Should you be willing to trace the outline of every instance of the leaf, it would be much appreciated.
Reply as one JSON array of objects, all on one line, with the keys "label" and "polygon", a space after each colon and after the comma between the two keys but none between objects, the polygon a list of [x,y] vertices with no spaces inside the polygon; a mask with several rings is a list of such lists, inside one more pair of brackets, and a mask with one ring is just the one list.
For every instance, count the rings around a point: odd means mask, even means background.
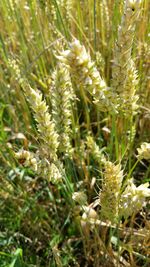
[{"label": "leaf", "polygon": [[22,249],[18,248],[15,253],[12,261],[8,266],[9,267],[25,267],[26,266],[24,262],[23,263],[22,254]]}]

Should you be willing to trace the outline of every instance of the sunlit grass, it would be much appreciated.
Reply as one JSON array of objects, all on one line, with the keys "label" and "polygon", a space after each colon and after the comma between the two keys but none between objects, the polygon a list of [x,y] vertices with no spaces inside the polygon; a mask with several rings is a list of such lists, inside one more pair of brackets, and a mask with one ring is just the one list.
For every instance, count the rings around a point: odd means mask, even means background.
[{"label": "sunlit grass", "polygon": [[[51,267],[58,266],[91,266],[95,267],[106,266],[143,266],[148,267],[150,263],[149,242],[150,231],[149,216],[149,197],[144,198],[149,192],[146,183],[150,181],[150,156],[149,145],[145,145],[143,154],[137,158],[138,154],[137,149],[145,142],[150,143],[150,105],[149,66],[150,44],[148,36],[150,25],[150,8],[149,1],[143,0],[140,8],[141,12],[136,24],[130,58],[134,61],[138,79],[135,93],[139,96],[137,111],[126,116],[123,109],[118,112],[117,107],[116,96],[109,95],[109,100],[106,109],[102,110],[103,97],[99,98],[99,91],[103,90],[103,96],[107,96],[112,89],[116,92],[115,83],[119,75],[113,81],[114,51],[123,12],[124,0],[79,1],[73,0],[48,0],[44,1],[14,0],[2,0],[0,6],[0,138],[0,266],[4,267],[35,266]],[[130,209],[120,208],[119,202],[128,185],[133,198],[128,204]],[[136,187],[134,194],[130,187],[133,176]],[[72,49],[75,39],[79,40],[77,50]],[[136,210],[139,198],[145,205]],[[128,80],[128,74],[125,67],[121,66],[125,73]],[[141,183],[145,185],[139,193]],[[103,81],[104,87],[96,81]]]}]

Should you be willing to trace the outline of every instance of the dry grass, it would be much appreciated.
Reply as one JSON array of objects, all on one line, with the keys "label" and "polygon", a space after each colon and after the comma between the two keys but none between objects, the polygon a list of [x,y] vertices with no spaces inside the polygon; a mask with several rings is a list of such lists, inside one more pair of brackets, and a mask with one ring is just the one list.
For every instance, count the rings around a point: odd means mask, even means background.
[{"label": "dry grass", "polygon": [[150,225],[149,221],[150,197],[149,183],[150,179],[150,117],[149,50],[150,8],[149,1],[117,0],[86,1],[66,0],[29,1],[25,0],[2,0],[0,4],[0,59],[1,63],[0,76],[0,179],[1,186],[0,193],[0,266],[4,267],[35,266],[51,267],[74,266],[97,267],[150,266]]}]

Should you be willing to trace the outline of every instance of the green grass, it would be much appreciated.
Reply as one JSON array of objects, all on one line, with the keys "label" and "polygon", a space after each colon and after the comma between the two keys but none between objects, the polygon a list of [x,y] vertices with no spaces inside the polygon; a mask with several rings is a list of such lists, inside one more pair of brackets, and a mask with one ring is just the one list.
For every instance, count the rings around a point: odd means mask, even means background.
[{"label": "green grass", "polygon": [[[38,89],[42,94],[48,106],[48,110],[52,115],[53,73],[60,61],[56,56],[63,50],[70,49],[70,43],[75,36],[90,54],[92,60],[109,87],[111,87],[112,77],[113,51],[123,10],[123,0],[100,1],[92,0],[85,1],[65,0],[30,1],[26,0],[2,0],[0,6],[0,149],[0,267],[32,267],[91,266],[95,267],[106,266],[149,266],[150,262],[149,243],[149,198],[142,209],[128,218],[119,218],[115,226],[101,218],[101,204],[96,204],[102,189],[105,173],[103,162],[97,156],[96,152],[91,149],[87,141],[87,136],[92,136],[94,141],[97,145],[99,156],[102,152],[106,159],[116,164],[121,163],[124,177],[123,186],[129,178],[134,177],[136,186],[150,181],[150,170],[149,159],[137,160],[137,148],[144,142],[150,143],[150,104],[149,81],[149,44],[148,34],[150,27],[150,12],[148,0],[142,2],[142,14],[136,26],[132,55],[138,74],[138,82],[137,93],[139,97],[139,107],[136,115],[127,119],[110,112],[102,112],[98,106],[93,104],[91,95],[79,83],[72,75],[71,83],[76,97],[71,103],[71,129],[70,140],[73,151],[72,157],[66,157],[64,152],[57,151],[59,162],[63,163],[63,169],[59,166],[63,177],[61,183],[54,184],[43,175],[36,172],[16,159],[15,153],[22,148],[38,155],[39,159],[45,159],[47,155],[45,144],[37,130],[38,124],[34,117],[34,113],[17,78],[16,71],[11,65],[14,59],[19,68],[22,78],[34,89]],[[102,224],[96,225],[83,220],[86,205],[93,208]],[[85,192],[88,201],[82,205],[72,199],[73,192]],[[46,152],[42,150],[43,146]]]}]

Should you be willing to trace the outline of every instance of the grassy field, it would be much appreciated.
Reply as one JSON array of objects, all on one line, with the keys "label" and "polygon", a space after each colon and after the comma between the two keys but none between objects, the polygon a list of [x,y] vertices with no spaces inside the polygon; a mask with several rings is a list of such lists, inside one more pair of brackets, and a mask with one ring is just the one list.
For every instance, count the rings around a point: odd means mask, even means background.
[{"label": "grassy field", "polygon": [[0,267],[7,267],[118,267],[146,267],[150,265],[150,123],[150,0],[8,0],[1,0],[0,5],[0,166]]}]

